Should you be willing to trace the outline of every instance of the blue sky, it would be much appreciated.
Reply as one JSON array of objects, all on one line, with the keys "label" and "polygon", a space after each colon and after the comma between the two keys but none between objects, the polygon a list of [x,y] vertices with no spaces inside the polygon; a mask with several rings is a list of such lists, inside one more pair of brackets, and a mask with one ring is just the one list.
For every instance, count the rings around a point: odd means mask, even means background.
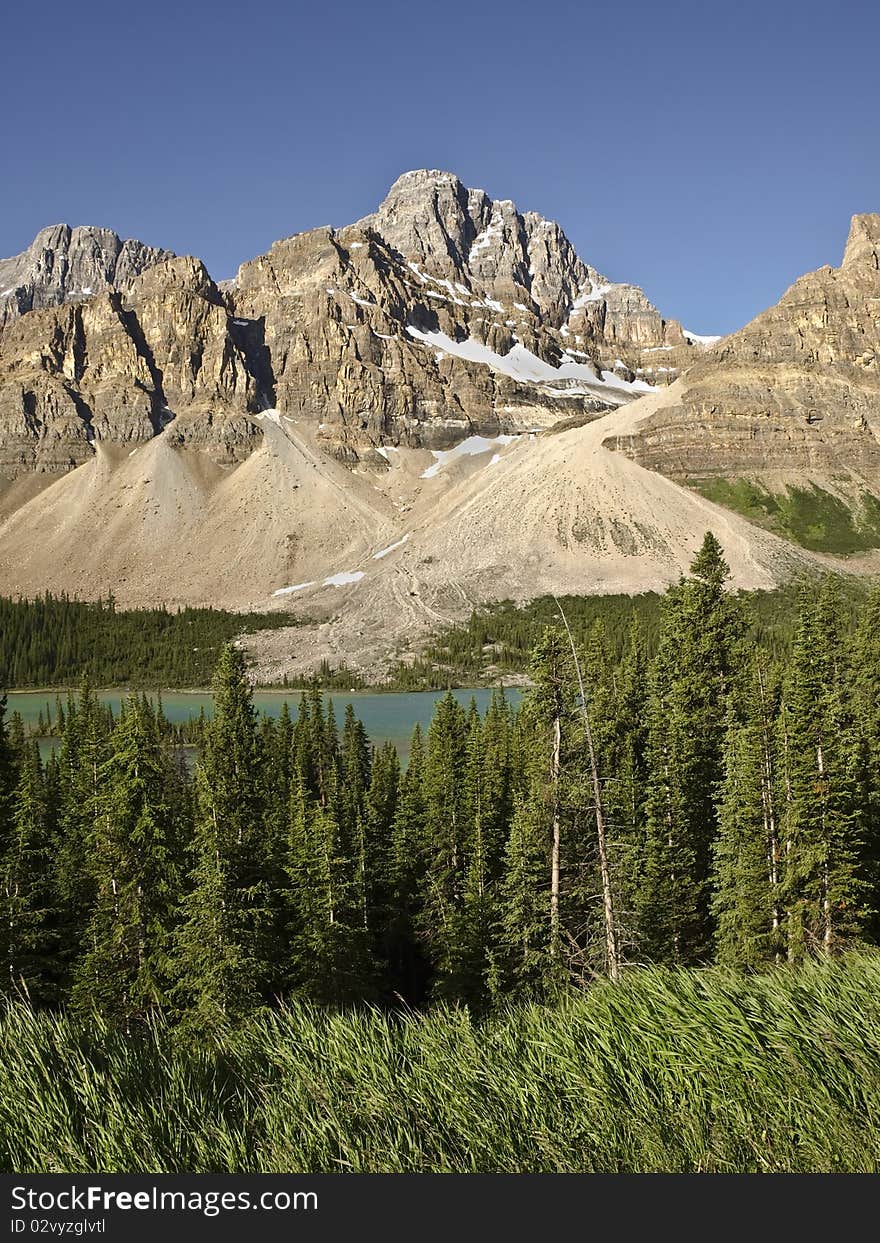
[{"label": "blue sky", "polygon": [[215,278],[223,278],[281,236],[322,224],[345,224],[372,210],[396,175],[412,167],[448,168],[473,185],[559,220],[583,257],[613,279],[639,282],[660,308],[700,333],[732,331],[770,303],[802,272],[840,259],[851,214],[880,210],[880,5],[864,0],[737,0],[737,4],[506,0],[311,4],[263,0],[155,0],[141,6],[83,0],[75,6],[50,1],[8,6],[3,19],[4,103],[0,116],[5,189],[0,202],[0,254],[16,253],[49,222],[94,223],[204,259]]}]

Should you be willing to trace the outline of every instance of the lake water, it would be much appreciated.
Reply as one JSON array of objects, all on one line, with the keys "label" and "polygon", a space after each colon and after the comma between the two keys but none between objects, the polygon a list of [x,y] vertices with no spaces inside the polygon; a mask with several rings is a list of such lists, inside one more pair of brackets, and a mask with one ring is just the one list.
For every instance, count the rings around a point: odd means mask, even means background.
[{"label": "lake water", "polygon": [[[325,692],[325,701],[332,700],[338,725],[342,725],[346,703],[351,702],[373,744],[391,741],[404,757],[408,753],[410,737],[417,721],[425,730],[429,725],[435,705],[445,692],[376,693],[362,692]],[[202,707],[209,716],[212,709],[211,695],[201,692],[161,692],[165,717],[175,723],[198,717]],[[35,724],[42,710],[44,717],[54,712],[55,692],[10,692],[8,696],[8,716],[17,711],[26,724]],[[255,692],[253,698],[257,713],[277,717],[285,700],[295,720],[302,692],[293,690]],[[488,707],[492,693],[489,688],[453,690],[454,696],[466,709],[473,697],[481,713]],[[117,712],[130,692],[108,690],[98,692],[98,698]],[[518,688],[505,688],[506,695],[514,707],[518,705],[523,692]],[[66,692],[61,692],[62,703],[66,700]]]}]

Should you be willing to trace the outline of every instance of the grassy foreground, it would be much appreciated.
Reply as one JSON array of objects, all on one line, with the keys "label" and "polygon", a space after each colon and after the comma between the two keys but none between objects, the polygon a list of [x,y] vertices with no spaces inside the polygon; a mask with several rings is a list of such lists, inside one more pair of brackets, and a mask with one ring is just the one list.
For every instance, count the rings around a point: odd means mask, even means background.
[{"label": "grassy foreground", "polygon": [[62,1016],[35,1016],[22,1006],[8,1010],[0,1022],[0,1158],[4,1170],[20,1172],[309,1172],[476,1171],[875,1172],[880,1170],[880,955],[750,977],[719,971],[634,970],[616,989],[604,984],[555,1008],[524,1007],[479,1024],[458,1010],[396,1020],[372,1011],[341,1016],[297,1007],[258,1019],[214,1051],[186,1049],[161,1025],[139,1042],[97,1029],[87,1033]]}]

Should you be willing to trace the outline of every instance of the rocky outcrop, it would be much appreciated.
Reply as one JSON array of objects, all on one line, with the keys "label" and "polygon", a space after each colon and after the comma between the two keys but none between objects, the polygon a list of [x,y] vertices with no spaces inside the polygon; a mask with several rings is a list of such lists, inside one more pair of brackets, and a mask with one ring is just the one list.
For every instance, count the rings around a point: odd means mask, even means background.
[{"label": "rocky outcrop", "polygon": [[652,386],[673,381],[680,367],[703,350],[687,340],[676,321],[665,321],[637,287],[610,282],[579,258],[560,227],[534,213],[520,214],[510,200],[493,201],[481,190],[468,189],[450,173],[419,169],[399,177],[376,212],[345,230],[319,229],[277,242],[269,253],[244,265],[223,291],[236,322],[260,328],[278,407],[292,417],[314,420],[329,451],[344,461],[367,460],[384,467],[369,451],[387,443],[441,448],[473,434],[490,435],[588,418],[616,406]]},{"label": "rocky outcrop", "polygon": [[260,434],[247,414],[257,410],[260,398],[243,343],[235,339],[219,292],[198,260],[173,258],[159,263],[133,279],[126,294],[114,289],[86,301],[24,315],[5,326],[0,353],[0,473],[8,478],[30,469],[57,474],[90,459],[96,442],[137,446],[174,423],[168,437],[178,444],[193,444],[229,461],[252,449]]},{"label": "rocky outcrop", "polygon": [[[490,435],[587,419],[629,400],[649,384],[673,379],[681,358],[694,354],[674,321],[664,321],[638,288],[610,283],[578,257],[559,225],[468,188],[452,175],[421,170],[400,177],[374,215],[347,229],[317,229],[278,242],[269,253],[245,264],[221,292],[196,259],[180,259],[97,228],[57,226],[41,231],[28,251],[0,264],[0,473],[8,477],[29,469],[58,472],[88,461],[96,442],[138,443],[167,429],[169,441],[233,460],[255,444],[259,433],[248,416],[270,407],[311,424],[324,448],[343,462],[386,468],[378,449],[388,444],[444,448],[473,434]],[[654,366],[652,351],[661,351],[664,366]]]},{"label": "rocky outcrop", "polygon": [[531,211],[521,215],[510,199],[491,200],[484,190],[468,190],[453,174],[418,168],[397,179],[377,212],[359,223],[375,228],[393,247],[433,272],[485,288],[492,296],[528,307],[546,327],[560,329],[563,338],[582,338],[601,365],[614,369],[619,354],[626,354],[623,363],[636,373],[651,360],[640,358],[643,352],[658,348],[677,349],[676,369],[668,359],[666,372],[654,372],[662,383],[671,383],[678,365],[693,358],[695,353],[675,319],[665,319],[637,286],[615,284],[581,259],[559,225]]},{"label": "rocky outcrop", "polygon": [[69,301],[81,301],[112,287],[125,291],[146,268],[173,256],[171,252],[147,246],[134,239],[123,240],[111,230],[86,226],[69,227],[65,223],[42,229],[25,252],[7,259],[0,259],[0,327],[27,312],[56,306]]},{"label": "rocky outcrop", "polygon": [[880,215],[854,216],[841,268],[824,267],[799,279],[774,306],[716,346],[691,368],[684,380],[680,399],[657,411],[634,436],[619,446],[644,464],[679,479],[696,480],[708,477],[766,477],[772,485],[794,475],[827,480],[834,488],[844,481],[880,493]]},{"label": "rocky outcrop", "polygon": [[639,375],[654,362],[642,355],[648,350],[676,351],[676,357],[649,371],[654,383],[671,383],[681,366],[692,360],[695,352],[676,320],[665,320],[637,286],[613,283],[580,259],[560,226],[532,211],[521,215],[511,200],[491,200],[483,190],[466,188],[453,174],[436,170],[414,170],[399,177],[376,213],[359,222],[378,231],[393,247],[431,273],[486,290],[495,298],[530,309],[545,326],[558,330],[574,344],[585,346],[603,368],[625,367]]},{"label": "rocky outcrop", "polygon": [[558,225],[464,186],[453,174],[420,170],[400,177],[374,215],[346,229],[316,229],[279,242],[218,289],[196,259],[180,259],[102,229],[60,225],[43,230],[25,253],[0,262],[0,474],[10,477],[30,469],[55,473],[88,461],[96,442],[135,444],[164,431],[170,442],[232,460],[258,442],[251,415],[274,408],[311,426],[324,450],[351,466],[387,467],[379,450],[386,444],[444,448],[464,438],[584,421],[630,400],[649,385],[668,382],[699,350],[633,286],[613,284],[580,259]]},{"label": "rocky outcrop", "polygon": [[[492,435],[607,410],[633,395],[624,384],[613,387],[602,381],[596,365],[581,366],[584,375],[567,375],[576,359],[564,353],[564,341],[542,324],[537,314],[502,303],[477,286],[429,275],[414,261],[405,259],[370,227],[355,226],[342,230],[318,229],[277,243],[268,254],[243,265],[227,297],[240,332],[260,334],[277,407],[289,416],[313,421],[330,451],[348,461],[385,443],[443,447],[472,434]],[[504,363],[516,346],[524,364],[520,368]]]}]

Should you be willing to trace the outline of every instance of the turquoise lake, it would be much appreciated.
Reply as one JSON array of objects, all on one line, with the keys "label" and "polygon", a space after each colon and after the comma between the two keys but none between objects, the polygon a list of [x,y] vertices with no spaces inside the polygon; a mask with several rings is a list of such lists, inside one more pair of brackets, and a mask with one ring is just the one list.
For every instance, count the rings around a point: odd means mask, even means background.
[{"label": "turquoise lake", "polygon": [[[404,756],[408,751],[412,730],[417,722],[425,729],[430,722],[435,705],[445,692],[427,692],[377,693],[361,692],[324,692],[325,702],[332,701],[337,721],[341,725],[346,704],[350,702],[374,745],[390,740]],[[212,708],[211,696],[203,692],[162,692],[163,709],[168,719],[175,723],[198,717],[202,707],[209,716]],[[55,691],[43,692],[10,692],[8,696],[8,714],[18,712],[26,724],[36,724],[40,713],[51,715],[54,710]],[[295,718],[302,691],[256,691],[253,698],[257,713],[277,717],[285,700]],[[466,708],[473,697],[481,713],[485,711],[493,694],[489,688],[453,690],[454,697]],[[130,692],[115,690],[98,691],[99,700],[112,706],[115,713]],[[505,693],[514,707],[519,703],[523,692],[518,688],[505,688]],[[61,692],[62,703],[66,698],[66,692]]]}]

